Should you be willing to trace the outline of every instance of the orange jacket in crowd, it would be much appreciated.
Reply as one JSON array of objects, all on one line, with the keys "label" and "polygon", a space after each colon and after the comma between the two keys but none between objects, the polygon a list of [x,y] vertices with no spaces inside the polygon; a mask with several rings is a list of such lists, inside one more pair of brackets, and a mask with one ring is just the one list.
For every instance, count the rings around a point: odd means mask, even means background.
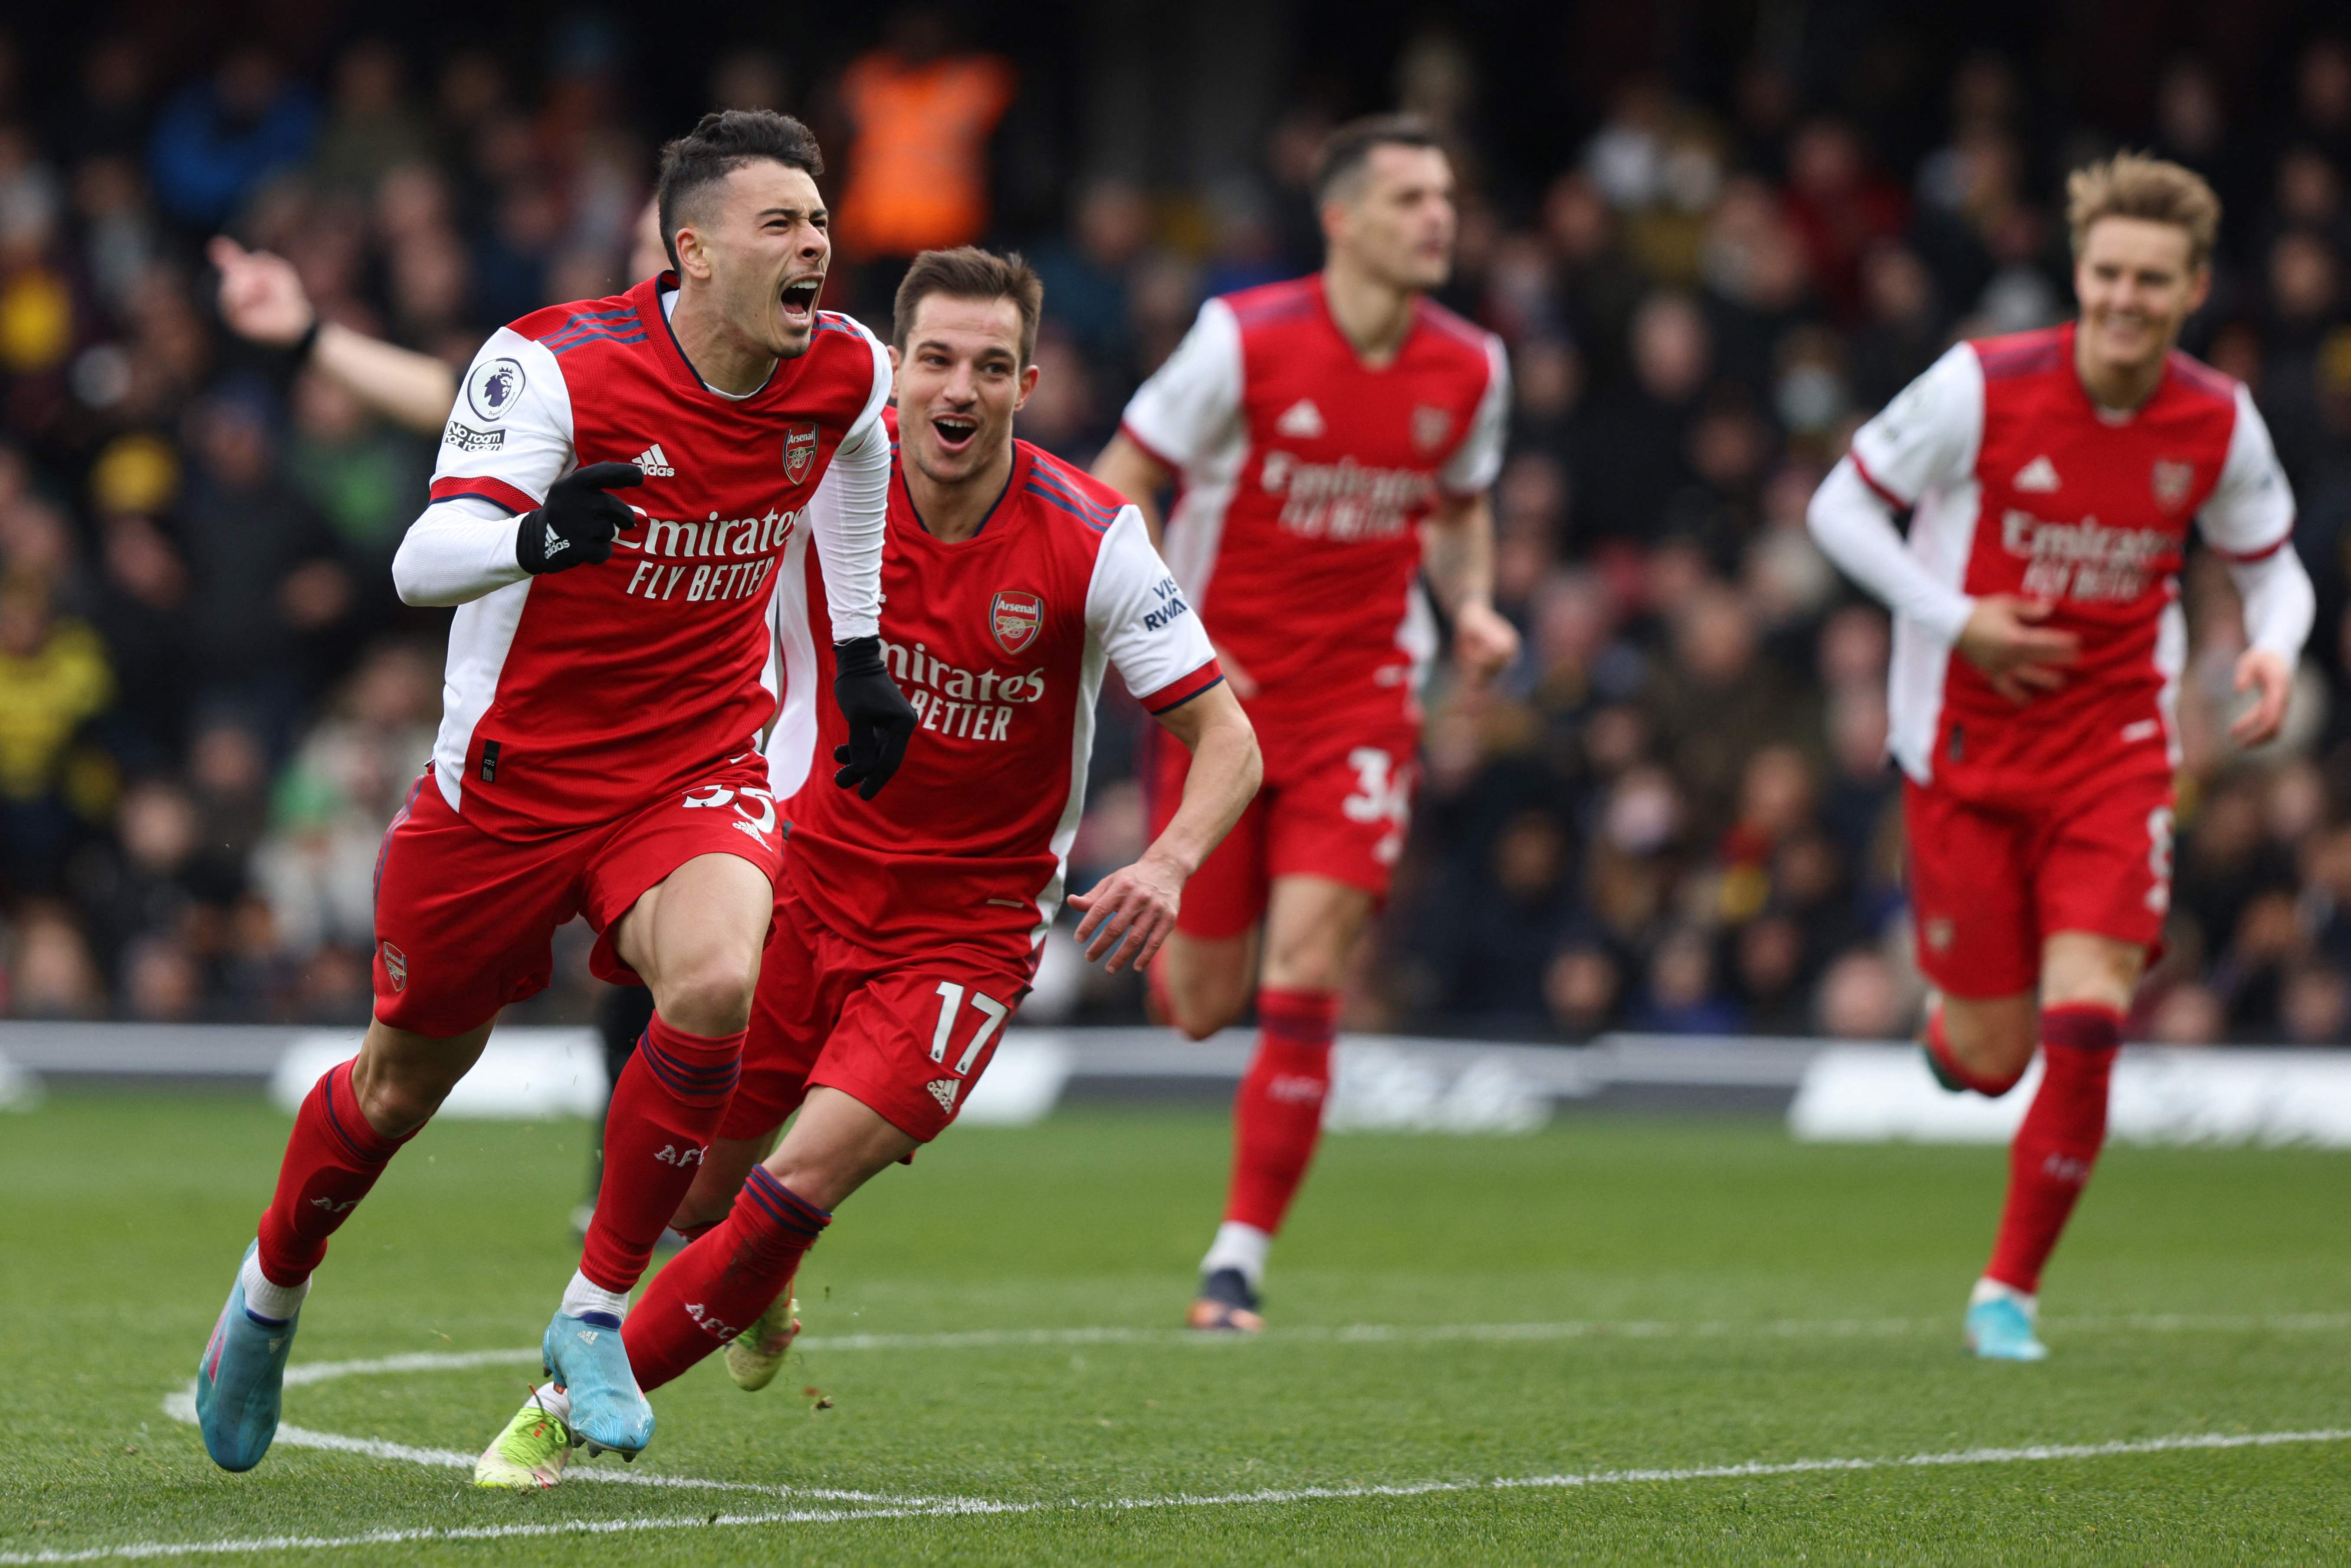
[{"label": "orange jacket in crowd", "polygon": [[855,60],[841,80],[841,101],[853,128],[846,184],[838,216],[838,238],[854,255],[907,256],[922,250],[971,243],[981,236],[988,218],[987,142],[1012,99],[1016,78],[1009,64],[995,55],[952,55],[913,65],[889,50],[876,50]]}]

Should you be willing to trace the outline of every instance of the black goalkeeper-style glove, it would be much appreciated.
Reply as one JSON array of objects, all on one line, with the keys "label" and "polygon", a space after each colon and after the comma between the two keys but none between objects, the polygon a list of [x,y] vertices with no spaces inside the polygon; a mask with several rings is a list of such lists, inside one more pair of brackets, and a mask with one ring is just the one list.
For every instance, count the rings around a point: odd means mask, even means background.
[{"label": "black goalkeeper-style glove", "polygon": [[918,716],[884,668],[879,636],[867,636],[835,644],[836,672],[834,689],[835,702],[848,723],[849,742],[835,748],[834,760],[842,765],[834,777],[841,788],[857,787],[862,800],[870,800],[887,784],[902,763]]},{"label": "black goalkeeper-style glove", "polygon": [[551,485],[543,507],[521,517],[517,541],[517,563],[528,573],[538,575],[609,560],[613,552],[613,540],[634,521],[630,507],[607,491],[643,485],[644,473],[633,463],[604,462],[580,468]]}]

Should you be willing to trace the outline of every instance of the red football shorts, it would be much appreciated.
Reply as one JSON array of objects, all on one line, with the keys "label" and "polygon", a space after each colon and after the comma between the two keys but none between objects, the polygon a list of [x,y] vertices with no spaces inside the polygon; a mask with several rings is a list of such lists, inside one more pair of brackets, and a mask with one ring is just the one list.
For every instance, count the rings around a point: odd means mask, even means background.
[{"label": "red football shorts", "polygon": [[916,958],[880,953],[846,939],[819,919],[785,878],[780,887],[737,1086],[718,1137],[750,1140],[764,1137],[797,1109],[809,1087],[821,1085],[848,1093],[910,1136],[927,1144],[949,1125],[992,1059],[1006,1023],[1029,989],[1029,977],[992,960],[949,946]]},{"label": "red football shorts", "polygon": [[[1252,711],[1265,770],[1260,789],[1233,829],[1185,885],[1176,928],[1194,938],[1220,939],[1244,935],[1263,917],[1272,879],[1291,875],[1315,875],[1360,888],[1384,901],[1404,845],[1417,779],[1418,728],[1402,716],[1309,727]],[[1179,806],[1191,757],[1184,745],[1155,727],[1147,735],[1144,781],[1154,837],[1165,829]]]},{"label": "red football shorts", "polygon": [[1911,896],[1921,969],[1945,993],[1969,998],[2005,997],[2032,990],[2038,985],[2043,939],[2053,933],[2077,930],[2150,947],[2158,942],[2169,907],[2173,844],[2173,785],[2168,772],[2147,771],[2121,777],[2099,776],[2046,799],[1992,805],[1961,800],[1945,789],[1906,782],[1905,798]]},{"label": "red football shorts", "polygon": [[526,842],[493,838],[448,808],[429,767],[386,833],[376,866],[374,1017],[390,1026],[438,1039],[462,1034],[489,1020],[501,1008],[543,990],[552,978],[552,933],[579,914],[599,933],[590,963],[596,976],[617,984],[641,984],[613,951],[611,927],[643,893],[695,856],[720,852],[750,861],[773,883],[778,879],[783,835],[769,795],[765,760],[755,752],[720,766],[691,788],[670,793],[614,823]]}]

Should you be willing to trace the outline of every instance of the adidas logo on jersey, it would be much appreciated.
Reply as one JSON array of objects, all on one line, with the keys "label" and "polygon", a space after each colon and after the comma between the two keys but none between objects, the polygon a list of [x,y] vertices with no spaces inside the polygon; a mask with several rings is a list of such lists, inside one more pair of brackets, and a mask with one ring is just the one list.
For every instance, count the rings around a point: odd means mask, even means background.
[{"label": "adidas logo on jersey", "polygon": [[633,460],[647,477],[674,477],[676,470],[670,465],[657,441]]},{"label": "adidas logo on jersey", "polygon": [[948,1078],[930,1082],[926,1086],[928,1090],[938,1102],[944,1110],[952,1111],[959,1087],[959,1081]]},{"label": "adidas logo on jersey", "polygon": [[1275,428],[1280,434],[1303,439],[1320,438],[1326,434],[1325,422],[1311,399],[1301,398],[1283,413],[1277,422]]},{"label": "adidas logo on jersey", "polygon": [[2061,480],[2050,458],[2043,455],[2037,456],[2018,472],[2012,481],[2014,488],[2022,492],[2050,493],[2061,488]]}]

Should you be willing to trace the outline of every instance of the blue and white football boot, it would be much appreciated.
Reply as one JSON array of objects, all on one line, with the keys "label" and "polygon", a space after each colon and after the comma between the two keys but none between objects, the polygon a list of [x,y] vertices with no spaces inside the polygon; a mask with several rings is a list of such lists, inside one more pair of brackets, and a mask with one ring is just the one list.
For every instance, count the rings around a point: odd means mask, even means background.
[{"label": "blue and white football boot", "polygon": [[591,1458],[610,1449],[630,1461],[648,1445],[654,1432],[655,1417],[632,1375],[620,1328],[603,1326],[559,1311],[543,1337],[543,1359],[549,1375],[564,1389],[569,1405],[569,1427],[573,1442],[585,1447]]},{"label": "blue and white football boot", "polygon": [[2031,1363],[2047,1359],[2049,1349],[2036,1337],[2037,1300],[1988,1281],[1980,1283],[1962,1322],[1966,1349],[1980,1359]]},{"label": "blue and white football boot", "polygon": [[[248,1471],[260,1462],[271,1446],[280,1420],[284,1375],[299,1313],[282,1322],[258,1319],[247,1311],[241,1262],[239,1273],[198,1366],[195,1398],[200,1428],[207,1451],[217,1465],[232,1472]],[[249,1245],[245,1257],[251,1259],[258,1242]]]}]

